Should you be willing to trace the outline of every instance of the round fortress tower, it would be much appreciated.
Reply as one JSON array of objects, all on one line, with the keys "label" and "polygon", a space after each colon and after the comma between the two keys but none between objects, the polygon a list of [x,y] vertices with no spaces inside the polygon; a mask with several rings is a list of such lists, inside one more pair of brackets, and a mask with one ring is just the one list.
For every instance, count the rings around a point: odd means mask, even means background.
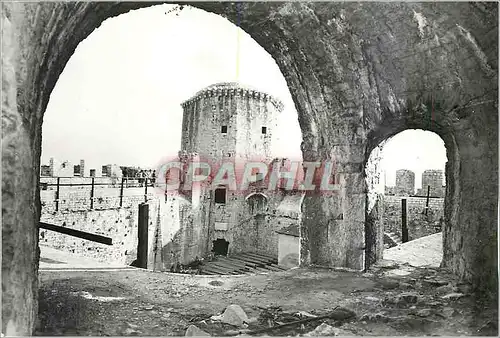
[{"label": "round fortress tower", "polygon": [[197,153],[215,160],[220,160],[233,157],[246,158],[258,158],[264,160],[271,160],[271,149],[278,115],[283,109],[282,102],[266,93],[237,83],[216,83],[201,90],[188,100],[182,103],[183,113],[181,150],[190,153]]}]

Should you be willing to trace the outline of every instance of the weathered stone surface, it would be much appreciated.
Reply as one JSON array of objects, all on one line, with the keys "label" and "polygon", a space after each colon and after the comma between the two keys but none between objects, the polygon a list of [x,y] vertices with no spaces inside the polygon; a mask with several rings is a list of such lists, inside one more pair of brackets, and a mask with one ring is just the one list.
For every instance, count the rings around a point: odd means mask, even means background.
[{"label": "weathered stone surface", "polygon": [[423,309],[421,309],[416,312],[416,315],[422,317],[427,317],[431,315],[432,314],[432,310],[427,308]]},{"label": "weathered stone surface", "polygon": [[443,299],[452,300],[456,300],[466,296],[462,293],[454,292],[447,294],[441,297]]},{"label": "weathered stone surface", "polygon": [[395,304],[399,306],[406,306],[408,305],[417,303],[417,302],[419,298],[418,294],[413,292],[405,292],[395,296],[391,296],[387,297],[384,299],[384,303],[389,304]]},{"label": "weathered stone surface", "polygon": [[400,287],[400,282],[395,280],[387,279],[381,279],[380,278],[379,283],[384,290],[390,290],[395,289]]},{"label": "weathered stone surface", "polygon": [[223,334],[226,336],[234,336],[247,335],[245,334],[249,332],[252,330],[246,329],[243,329],[239,330],[228,330]]},{"label": "weathered stone surface", "polygon": [[198,327],[194,325],[190,325],[187,329],[185,333],[185,336],[211,336],[208,333],[198,328]]},{"label": "weathered stone surface", "polygon": [[370,321],[374,322],[378,321],[383,322],[387,322],[391,319],[384,314],[382,313],[368,313],[366,314],[365,314],[360,317],[360,321]]},{"label": "weathered stone surface", "polygon": [[[430,199],[428,213],[426,216],[423,212],[426,206],[426,197],[404,197],[407,202],[407,217],[408,235],[410,241],[439,232],[441,231],[444,218],[444,198],[436,198]],[[404,198],[400,196],[384,196],[384,211],[383,220],[385,232],[401,233],[401,199]]]},{"label": "weathered stone surface", "polygon": [[403,330],[410,331],[418,329],[425,331],[432,331],[433,326],[436,322],[430,319],[421,317],[404,316],[397,318],[393,321],[389,322],[389,325],[397,329]]},{"label": "weathered stone surface", "polygon": [[379,298],[370,296],[365,297],[366,300],[373,302],[379,302],[380,300]]},{"label": "weathered stone surface", "polygon": [[455,286],[451,284],[445,284],[447,285],[443,285],[436,288],[436,292],[442,294],[456,292],[458,291],[458,288]]},{"label": "weathered stone surface", "polygon": [[441,279],[431,278],[427,278],[422,281],[422,282],[426,284],[427,284],[438,287],[436,289],[437,291],[440,287],[448,285],[449,282],[447,280]]},{"label": "weathered stone surface", "polygon": [[37,182],[39,169],[36,158],[40,156],[38,149],[33,148],[34,136],[29,130],[23,117],[20,113],[17,98],[19,94],[17,73],[21,71],[20,59],[24,53],[18,42],[22,35],[20,26],[22,19],[2,12],[2,198],[2,333],[8,336],[30,335],[36,321],[38,290],[37,272],[39,255],[38,242],[38,231],[39,207]]},{"label": "weathered stone surface", "polygon": [[444,304],[442,302],[436,301],[431,301],[433,302],[428,302],[427,305],[432,307],[435,308],[440,307]]},{"label": "weathered stone surface", "polygon": [[125,328],[124,334],[128,336],[136,336],[140,334],[140,332],[136,330],[135,330],[132,328],[127,328],[126,330]]},{"label": "weathered stone surface", "polygon": [[244,323],[248,323],[249,322],[249,318],[248,317],[242,308],[238,305],[233,304],[229,306],[228,306],[224,312],[221,319],[222,322],[240,327],[242,327]]},{"label": "weathered stone surface", "polygon": [[451,317],[456,315],[460,313],[459,312],[453,308],[449,307],[444,307],[441,312],[446,317]]},{"label": "weathered stone surface", "polygon": [[[437,132],[443,139],[447,149],[445,222],[443,231],[444,255],[442,264],[463,279],[472,282],[475,289],[497,297],[498,102],[498,8],[496,3],[329,3],[323,2],[243,3],[240,9],[230,3],[199,3],[193,5],[235,21],[271,54],[283,73],[298,111],[303,138],[303,158],[308,161],[334,158],[345,173],[363,175],[363,166],[352,164],[366,162],[372,149],[401,130],[418,128]],[[39,195],[37,186],[40,164],[42,118],[52,90],[58,78],[78,44],[106,19],[152,3],[104,3],[2,2],[2,94],[2,241],[3,333],[29,335],[35,321],[37,290],[37,228],[40,214]],[[341,193],[333,198],[325,196],[308,196],[304,199],[301,232],[301,263],[362,268],[365,239],[365,209],[369,202],[342,203],[365,197],[366,182],[356,179],[349,182],[362,182],[351,187],[341,186]]]},{"label": "weathered stone surface", "polygon": [[403,293],[397,297],[397,301],[395,301],[399,304],[412,304],[417,303],[418,299],[418,294],[416,293],[409,292],[407,293]]},{"label": "weathered stone surface", "polygon": [[352,332],[331,326],[325,323],[323,323],[317,327],[312,331],[303,335],[304,336],[308,337],[321,336],[355,336]]}]

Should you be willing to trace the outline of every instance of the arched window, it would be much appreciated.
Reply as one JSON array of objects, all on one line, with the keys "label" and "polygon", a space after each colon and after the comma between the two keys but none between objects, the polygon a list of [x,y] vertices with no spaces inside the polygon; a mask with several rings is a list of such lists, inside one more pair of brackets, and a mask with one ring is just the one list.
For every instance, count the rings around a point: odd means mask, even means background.
[{"label": "arched window", "polygon": [[250,214],[254,215],[262,213],[265,213],[267,208],[267,198],[264,194],[258,193],[253,193],[246,197],[247,205],[248,205]]}]

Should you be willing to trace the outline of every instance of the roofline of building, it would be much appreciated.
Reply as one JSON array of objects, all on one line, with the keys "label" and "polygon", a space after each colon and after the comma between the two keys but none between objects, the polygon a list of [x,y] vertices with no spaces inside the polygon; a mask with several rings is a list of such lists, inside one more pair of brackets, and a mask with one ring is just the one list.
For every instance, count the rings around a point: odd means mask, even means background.
[{"label": "roofline of building", "polygon": [[222,83],[211,85],[197,92],[194,96],[187,100],[182,102],[180,106],[184,108],[190,104],[202,98],[224,95],[222,96],[241,96],[250,97],[266,101],[270,101],[278,110],[280,112],[282,112],[284,108],[282,101],[271,95],[262,91],[252,88],[235,83]]}]

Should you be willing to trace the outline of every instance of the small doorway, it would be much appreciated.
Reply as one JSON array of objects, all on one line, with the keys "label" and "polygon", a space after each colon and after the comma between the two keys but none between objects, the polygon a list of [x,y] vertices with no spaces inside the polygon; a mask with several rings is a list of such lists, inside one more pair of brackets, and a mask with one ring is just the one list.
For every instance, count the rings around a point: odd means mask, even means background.
[{"label": "small doorway", "polygon": [[229,243],[228,241],[220,238],[214,241],[213,242],[213,251],[215,255],[220,255],[227,256]]}]

